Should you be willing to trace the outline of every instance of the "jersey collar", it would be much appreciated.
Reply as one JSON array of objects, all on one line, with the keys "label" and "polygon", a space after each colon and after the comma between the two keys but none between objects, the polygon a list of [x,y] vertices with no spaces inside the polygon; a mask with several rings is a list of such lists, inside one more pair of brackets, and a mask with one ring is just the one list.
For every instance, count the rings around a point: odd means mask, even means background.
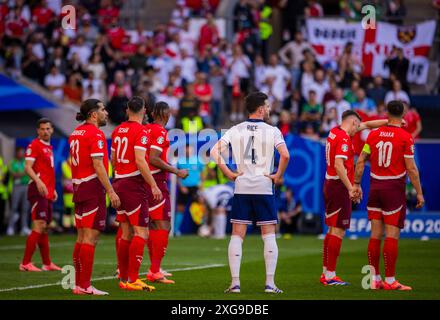
[{"label": "jersey collar", "polygon": [[38,139],[41,143],[45,145],[50,146],[50,143],[48,142],[43,141],[45,140],[39,139]]},{"label": "jersey collar", "polygon": [[250,122],[264,122],[264,120],[260,119],[250,119],[250,118],[245,121]]}]

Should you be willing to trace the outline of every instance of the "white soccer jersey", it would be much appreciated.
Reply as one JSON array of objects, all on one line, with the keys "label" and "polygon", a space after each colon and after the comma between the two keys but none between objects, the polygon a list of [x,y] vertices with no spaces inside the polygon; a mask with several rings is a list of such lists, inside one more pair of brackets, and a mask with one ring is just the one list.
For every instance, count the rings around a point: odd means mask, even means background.
[{"label": "white soccer jersey", "polygon": [[232,155],[237,166],[237,171],[244,173],[235,180],[235,194],[273,194],[272,187],[272,180],[264,175],[271,174],[273,170],[274,152],[277,147],[285,142],[283,137],[279,129],[267,124],[263,120],[249,119],[231,128],[225,133],[221,139],[226,143],[231,145],[232,151]]}]

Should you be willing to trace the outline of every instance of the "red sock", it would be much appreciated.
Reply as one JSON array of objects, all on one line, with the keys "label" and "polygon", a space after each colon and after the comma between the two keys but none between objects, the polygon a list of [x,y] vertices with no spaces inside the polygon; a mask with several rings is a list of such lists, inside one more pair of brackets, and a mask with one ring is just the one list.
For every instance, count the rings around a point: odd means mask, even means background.
[{"label": "red sock", "polygon": [[81,272],[80,271],[80,261],[79,256],[81,245],[80,243],[76,242],[74,247],[73,256],[73,260],[75,271],[75,284],[76,286],[80,286],[81,282],[80,277]]},{"label": "red sock", "polygon": [[331,235],[328,235],[329,239],[328,240],[328,257],[327,270],[330,272],[334,272],[336,269],[337,260],[339,255],[342,241],[342,239],[334,235],[329,234]]},{"label": "red sock", "polygon": [[326,235],[323,242],[323,267],[325,267],[326,268],[328,264],[328,244],[329,236],[327,233]]},{"label": "red sock", "polygon": [[120,280],[126,282],[128,279],[129,256],[129,251],[131,243],[131,241],[127,240],[121,238],[119,242],[117,255]]},{"label": "red sock", "polygon": [[368,257],[369,265],[373,267],[374,271],[373,275],[380,275],[379,265],[380,263],[381,243],[381,239],[370,238],[368,246]]},{"label": "red sock", "polygon": [[129,250],[129,254],[128,275],[129,281],[132,282],[136,281],[139,277],[139,270],[142,263],[144,249],[146,241],[142,238],[138,236],[133,236]]},{"label": "red sock", "polygon": [[150,269],[153,274],[160,271],[161,262],[165,254],[166,249],[168,244],[168,236],[169,232],[166,230],[150,230],[149,240],[151,238],[152,248],[151,267]]},{"label": "red sock", "polygon": [[39,245],[41,257],[44,265],[49,265],[51,264],[50,253],[49,245],[48,234],[46,233],[42,233],[40,236],[38,244]]},{"label": "red sock", "polygon": [[32,257],[35,250],[41,234],[33,230],[29,236],[28,237],[26,242],[26,246],[24,256],[22,262],[23,266],[31,262]]},{"label": "red sock", "polygon": [[122,237],[122,230],[119,226],[117,233],[116,232],[115,242],[116,252],[118,252],[119,244],[120,241]]},{"label": "red sock", "polygon": [[81,285],[80,283],[81,288],[86,289],[91,285],[91,274],[92,276],[94,258],[95,246],[88,244],[82,243],[84,244],[81,244],[79,255],[81,267],[81,276],[80,274],[81,281]]},{"label": "red sock", "polygon": [[150,265],[150,269],[151,271],[153,260],[153,249],[152,232],[153,234],[154,230],[149,230],[149,238],[147,240],[147,244],[149,257],[151,266]]},{"label": "red sock", "polygon": [[395,268],[398,252],[398,240],[393,238],[387,237],[384,242],[383,253],[385,268],[385,276],[388,277],[394,277],[395,275]]}]

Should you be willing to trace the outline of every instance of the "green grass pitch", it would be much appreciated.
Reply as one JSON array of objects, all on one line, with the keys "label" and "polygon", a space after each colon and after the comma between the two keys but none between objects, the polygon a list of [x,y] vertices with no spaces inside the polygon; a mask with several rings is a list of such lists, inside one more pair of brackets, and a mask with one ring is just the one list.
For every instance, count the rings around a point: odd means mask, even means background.
[{"label": "green grass pitch", "polygon": [[[193,299],[198,300],[221,299],[243,300],[248,299],[377,299],[440,299],[440,240],[425,241],[404,239],[399,242],[399,257],[397,267],[398,279],[414,288],[412,292],[373,291],[362,289],[361,280],[366,275],[361,272],[362,267],[367,264],[366,251],[368,239],[353,240],[345,239],[338,264],[338,275],[352,284],[347,287],[325,287],[320,284],[322,241],[313,236],[296,236],[291,239],[278,239],[279,255],[276,278],[276,283],[286,293],[274,296],[263,293],[264,281],[264,264],[261,238],[257,236],[250,236],[244,241],[241,274],[242,294],[226,295],[222,291],[228,286],[230,277],[227,261],[228,240],[203,239],[193,236],[187,236],[171,239],[163,264],[164,268],[174,273],[175,285],[167,285],[157,284],[155,292],[129,292],[120,290],[116,279],[112,278],[115,271],[116,259],[113,235],[103,235],[96,251],[93,278],[99,280],[92,283],[99,289],[109,291],[110,295],[105,297],[77,296],[72,295],[70,290],[65,290],[57,283],[66,275],[55,272],[29,273],[17,271],[22,255],[25,242],[25,237],[0,238],[0,299],[143,299]],[[73,235],[50,236],[52,260],[61,266],[70,265],[74,239]],[[148,257],[146,251],[141,272],[146,272]],[[37,266],[41,265],[38,250],[33,257]]]}]

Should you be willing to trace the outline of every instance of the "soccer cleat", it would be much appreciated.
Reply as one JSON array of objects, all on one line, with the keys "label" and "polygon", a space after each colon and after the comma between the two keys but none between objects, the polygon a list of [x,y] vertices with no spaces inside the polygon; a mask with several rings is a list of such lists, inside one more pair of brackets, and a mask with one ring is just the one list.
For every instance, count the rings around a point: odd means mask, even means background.
[{"label": "soccer cleat", "polygon": [[72,289],[72,293],[76,295],[77,295],[84,294],[80,292],[80,287],[75,285],[76,286]]},{"label": "soccer cleat", "polygon": [[325,275],[326,274],[322,273],[320,278],[320,282],[324,285],[327,285],[327,281],[326,280]]},{"label": "soccer cleat", "polygon": [[326,285],[333,286],[345,286],[349,285],[349,283],[344,281],[338,277],[336,276],[331,279],[327,280],[326,278]]},{"label": "soccer cleat", "polygon": [[408,291],[412,290],[412,288],[408,286],[400,284],[397,280],[390,284],[389,284],[386,282],[383,283],[384,288],[382,289],[387,290],[393,290]]},{"label": "soccer cleat", "polygon": [[135,291],[146,291],[151,292],[155,290],[155,288],[154,286],[150,286],[143,282],[142,280],[138,279],[134,282],[127,282],[126,285],[126,290]]},{"label": "soccer cleat", "polygon": [[384,284],[382,280],[372,280],[370,287],[370,289],[375,290],[379,290],[384,289]]},{"label": "soccer cleat", "polygon": [[146,279],[151,282],[156,282],[166,284],[173,284],[176,283],[172,280],[166,278],[161,272],[154,273],[149,272],[147,275]]},{"label": "soccer cleat", "polygon": [[59,266],[55,265],[52,261],[50,265],[43,265],[42,267],[42,271],[60,271],[62,270]]},{"label": "soccer cleat", "polygon": [[160,269],[160,273],[161,273],[166,277],[172,277],[173,275],[173,274],[168,272],[165,270],[161,268]]},{"label": "soccer cleat", "polygon": [[19,270],[22,271],[37,272],[41,272],[42,270],[37,267],[32,263],[29,263],[25,265],[21,264],[19,266]]},{"label": "soccer cleat", "polygon": [[76,294],[83,295],[99,295],[97,296],[109,295],[109,293],[104,291],[99,290],[92,286],[90,286],[86,289],[85,289],[78,287],[78,293]]},{"label": "soccer cleat", "polygon": [[283,293],[283,291],[275,286],[276,287],[274,287],[267,285],[266,284],[264,291],[266,293],[279,294]]},{"label": "soccer cleat", "polygon": [[120,281],[119,284],[119,288],[125,290],[127,289],[127,283],[122,281]]},{"label": "soccer cleat", "polygon": [[235,285],[235,286],[227,288],[224,292],[225,293],[240,293],[241,291],[240,287],[239,285]]}]

